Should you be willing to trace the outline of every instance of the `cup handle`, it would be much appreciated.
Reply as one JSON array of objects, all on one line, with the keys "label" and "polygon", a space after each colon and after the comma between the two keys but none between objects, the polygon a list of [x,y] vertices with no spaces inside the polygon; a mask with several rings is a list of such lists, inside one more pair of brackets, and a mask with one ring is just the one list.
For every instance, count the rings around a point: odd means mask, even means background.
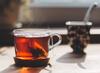
[{"label": "cup handle", "polygon": [[[61,44],[62,40],[62,39],[61,35],[60,35],[56,33],[55,34],[51,34],[50,36],[51,40],[51,46],[50,43],[50,38],[49,40],[49,44],[48,42],[49,48],[49,50],[51,50],[55,47]],[[56,36],[58,37],[58,41],[54,44],[53,43],[53,37]]]}]

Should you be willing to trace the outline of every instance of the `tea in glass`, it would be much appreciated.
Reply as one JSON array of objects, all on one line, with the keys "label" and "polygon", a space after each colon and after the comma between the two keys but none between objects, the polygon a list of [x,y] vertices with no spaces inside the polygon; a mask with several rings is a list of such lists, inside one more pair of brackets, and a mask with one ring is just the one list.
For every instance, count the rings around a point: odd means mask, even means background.
[{"label": "tea in glass", "polygon": [[[40,32],[40,30],[24,29],[18,29],[14,30],[14,35],[15,45],[15,49],[16,57],[14,58],[15,60],[16,65],[19,66],[47,66],[49,60],[48,55],[50,43],[49,42],[51,36],[50,33],[46,31],[41,30]],[[59,40],[58,41],[55,45],[51,45],[51,47],[53,47],[59,45],[61,42],[61,36],[59,35],[53,34],[52,36],[58,36]]]}]

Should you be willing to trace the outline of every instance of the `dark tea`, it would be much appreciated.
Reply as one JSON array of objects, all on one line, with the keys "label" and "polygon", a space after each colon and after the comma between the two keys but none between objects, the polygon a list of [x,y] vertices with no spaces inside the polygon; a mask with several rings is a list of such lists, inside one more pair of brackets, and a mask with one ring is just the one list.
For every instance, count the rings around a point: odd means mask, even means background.
[{"label": "dark tea", "polygon": [[15,43],[16,51],[16,57],[20,59],[27,60],[43,59],[45,59],[48,55],[48,42],[49,36],[45,36],[47,37],[37,37],[33,38],[21,37],[15,37],[15,41],[16,45]]},{"label": "dark tea", "polygon": [[59,35],[54,34],[52,35],[46,31],[39,30],[25,29],[16,29],[15,31],[14,29],[14,33],[15,49],[16,57],[14,58],[15,60],[16,65],[19,66],[45,66],[47,65],[49,60],[48,56],[49,48],[50,50],[49,46],[50,48],[50,41],[49,43],[50,38],[53,38],[50,36],[57,36],[59,39],[57,43],[53,45],[51,45],[51,49],[52,48],[60,44],[61,42],[61,36]]}]

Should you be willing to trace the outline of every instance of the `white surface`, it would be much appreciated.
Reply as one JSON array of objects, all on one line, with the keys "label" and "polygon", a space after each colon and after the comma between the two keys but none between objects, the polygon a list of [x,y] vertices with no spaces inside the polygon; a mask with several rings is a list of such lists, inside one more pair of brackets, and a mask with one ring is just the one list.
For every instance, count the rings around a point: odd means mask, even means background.
[{"label": "white surface", "polygon": [[[64,28],[56,28],[50,29],[48,30],[52,33],[56,33],[66,35],[68,34],[68,31],[66,27]],[[90,28],[90,34],[93,35],[100,35],[100,28]]]},{"label": "white surface", "polygon": [[96,28],[94,29],[90,29],[90,34],[100,35],[100,28]]},{"label": "white surface", "polygon": [[[52,28],[54,29],[49,29],[50,32],[53,33],[63,34],[64,35],[68,34],[68,32],[67,28],[62,28],[58,29],[60,28],[54,28],[56,29]],[[93,35],[100,35],[100,28],[90,28],[90,34]]]},{"label": "white surface", "polygon": [[68,34],[67,28],[53,28],[48,30],[52,33],[53,33],[64,34],[62,35],[66,34],[64,35]]},{"label": "white surface", "polygon": [[100,73],[100,44],[89,44],[87,48],[86,47],[85,52],[88,54],[84,57],[78,58],[70,55],[69,53],[73,50],[68,46],[70,45],[62,45],[55,48],[51,51],[49,52],[50,62],[52,64],[52,68],[48,67],[44,68],[45,69],[41,68],[28,68],[30,67],[17,68],[11,64],[14,64],[13,58],[14,54],[14,47],[3,47],[3,49],[7,49],[4,52],[0,53],[0,73]]},{"label": "white surface", "polygon": [[100,2],[99,0],[34,0],[31,2],[31,6],[35,7],[33,6],[40,7],[87,7],[91,4],[95,2],[99,2],[98,3]]}]

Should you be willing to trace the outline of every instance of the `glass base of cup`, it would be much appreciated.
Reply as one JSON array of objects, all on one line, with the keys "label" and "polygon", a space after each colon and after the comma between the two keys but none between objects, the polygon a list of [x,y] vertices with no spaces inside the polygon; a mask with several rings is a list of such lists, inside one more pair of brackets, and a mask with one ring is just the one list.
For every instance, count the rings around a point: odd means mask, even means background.
[{"label": "glass base of cup", "polygon": [[49,63],[49,58],[44,59],[32,60],[26,60],[20,59],[16,57],[14,57],[15,62],[15,66],[20,67],[46,67]]}]

